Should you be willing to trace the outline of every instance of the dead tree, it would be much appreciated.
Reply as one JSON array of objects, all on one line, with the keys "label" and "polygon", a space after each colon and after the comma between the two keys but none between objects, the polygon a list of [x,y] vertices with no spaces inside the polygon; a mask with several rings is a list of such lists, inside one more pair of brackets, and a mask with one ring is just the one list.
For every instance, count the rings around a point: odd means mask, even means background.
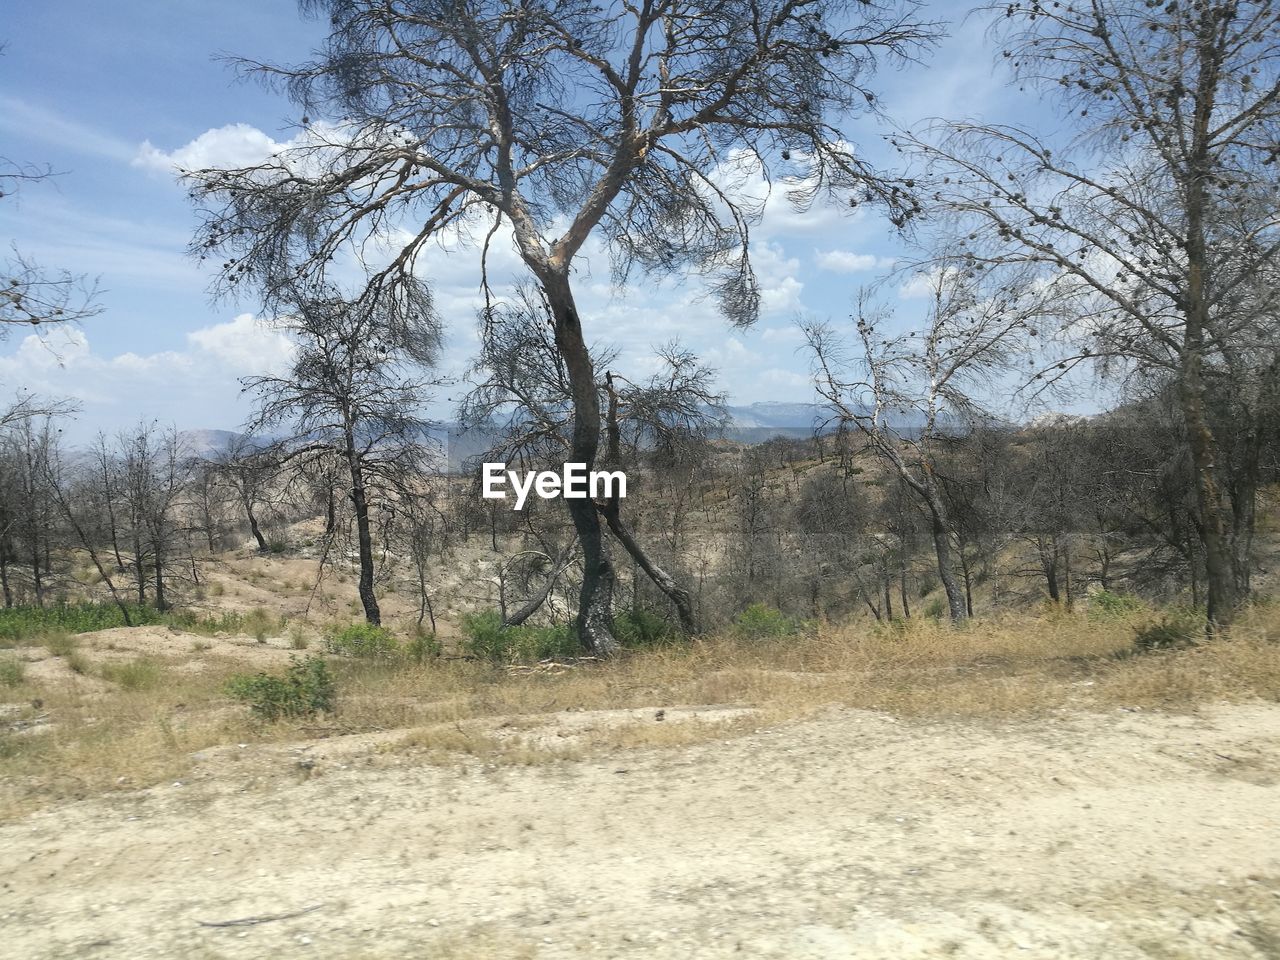
[{"label": "dead tree", "polygon": [[927,511],[939,577],[945,591],[953,623],[968,618],[968,603],[957,573],[951,514],[938,471],[940,446],[951,436],[962,432],[983,413],[973,398],[975,390],[1007,366],[1020,349],[1028,324],[1025,314],[1008,310],[1018,290],[999,285],[992,288],[954,262],[933,262],[922,278],[930,290],[929,312],[925,328],[891,336],[883,329],[889,316],[875,309],[867,296],[860,298],[852,346],[845,343],[830,324],[811,323],[804,326],[819,395],[829,404],[833,418],[861,432],[874,454],[890,465]]},{"label": "dead tree", "polygon": [[[1274,394],[1280,371],[1274,280],[1280,233],[1274,200],[1275,162],[1280,156],[1280,7],[1271,0],[1197,0],[1180,4],[1124,0],[1047,4],[1033,0],[990,7],[1018,82],[1056,100],[1067,123],[1062,142],[1051,142],[1020,127],[947,123],[905,142],[925,160],[924,184],[938,210],[955,217],[957,246],[978,270],[1013,264],[1037,269],[1044,283],[1078,299],[1067,329],[1077,343],[1076,354],[1048,373],[1052,380],[1090,357],[1122,370],[1160,372],[1176,385],[1191,462],[1208,590],[1207,617],[1210,632],[1229,624],[1247,588],[1247,534],[1233,526],[1220,425],[1213,423],[1214,381],[1263,384],[1258,399]],[[1255,492],[1239,491],[1250,504]]]},{"label": "dead tree", "polygon": [[431,314],[401,312],[399,303],[343,299],[333,288],[310,291],[295,287],[291,312],[278,318],[277,324],[297,341],[298,349],[288,373],[247,378],[244,387],[256,397],[257,409],[250,432],[281,434],[273,451],[286,477],[324,459],[341,464],[355,524],[359,567],[359,594],[367,622],[379,625],[382,617],[376,595],[375,512],[390,519],[399,498],[414,495],[414,482],[424,474],[428,423],[418,414],[432,385],[420,376],[420,367],[433,363],[439,344],[438,328]]},{"label": "dead tree", "polygon": [[[750,324],[758,313],[759,295],[749,256],[750,226],[762,210],[761,199],[733,186],[747,175],[779,180],[801,207],[823,194],[885,202],[899,223],[914,210],[914,201],[871,169],[836,124],[876,108],[867,80],[879,59],[910,57],[931,32],[913,19],[913,8],[838,0],[720,0],[701,4],[656,0],[602,7],[580,0],[554,6],[491,0],[465,5],[398,0],[302,0],[303,10],[328,16],[332,32],[316,60],[295,68],[248,63],[244,67],[282,84],[307,114],[298,145],[248,169],[190,171],[192,195],[205,217],[192,249],[202,256],[224,255],[222,287],[251,282],[270,300],[299,277],[316,280],[335,257],[404,226],[388,264],[370,282],[368,296],[385,300],[412,279],[419,253],[439,241],[482,230],[482,260],[500,227],[509,227],[515,248],[551,308],[556,349],[566,371],[574,414],[567,460],[593,467],[599,453],[601,420],[597,368],[574,296],[573,265],[591,237],[607,248],[619,280],[635,269],[664,273],[688,268],[708,275],[723,312],[732,323]],[[567,500],[585,563],[576,627],[587,648],[605,656],[617,648],[610,621],[614,573],[595,506],[586,500]]]}]

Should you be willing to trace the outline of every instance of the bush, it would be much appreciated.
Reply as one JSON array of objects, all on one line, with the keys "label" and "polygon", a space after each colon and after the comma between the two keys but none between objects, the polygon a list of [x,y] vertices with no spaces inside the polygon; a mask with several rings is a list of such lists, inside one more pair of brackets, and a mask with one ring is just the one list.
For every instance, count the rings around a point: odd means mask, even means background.
[{"label": "bush", "polygon": [[104,664],[101,669],[102,678],[118,684],[126,690],[141,690],[153,687],[159,682],[161,675],[160,666],[154,661],[144,658],[140,658],[128,662]]},{"label": "bush", "polygon": [[1140,598],[1131,594],[1112,592],[1104,589],[1090,595],[1088,615],[1092,620],[1106,620],[1123,619],[1136,613],[1144,607]]},{"label": "bush", "polygon": [[549,659],[574,657],[582,653],[581,645],[572,627],[565,625],[543,627],[526,625],[503,628],[498,611],[486,611],[481,613],[466,615],[462,618],[462,627],[465,637],[463,648],[473,656],[496,662],[528,662]]},{"label": "bush", "polygon": [[615,636],[623,647],[647,647],[660,645],[675,639],[677,633],[669,622],[660,616],[642,609],[623,612],[614,618]]},{"label": "bush", "polygon": [[212,636],[219,633],[252,635],[261,643],[269,636],[277,634],[285,627],[287,620],[286,616],[274,614],[261,606],[244,613],[228,612],[215,616],[204,615],[191,611],[173,611],[166,616],[169,623],[189,632]]},{"label": "bush", "polygon": [[761,603],[756,603],[749,606],[734,618],[732,632],[739,638],[750,640],[759,640],[770,639],[793,635],[801,631],[804,626],[802,622],[787,616],[777,609]]},{"label": "bush", "polygon": [[1135,628],[1134,652],[1145,653],[1163,650],[1186,648],[1195,645],[1203,634],[1205,627],[1204,617],[1192,611],[1180,611],[1164,616],[1159,620]]},{"label": "bush", "polygon": [[[19,607],[0,609],[0,639],[11,643],[57,632],[72,634],[102,630],[125,626],[124,617],[119,607],[113,603],[82,603],[42,607]],[[166,615],[152,608],[134,604],[126,604],[133,625],[165,623]]]},{"label": "bush", "polygon": [[923,615],[929,619],[940,620],[949,615],[949,606],[947,600],[943,598],[934,598],[924,608]]},{"label": "bush", "polygon": [[12,687],[22,683],[25,675],[25,669],[23,663],[15,657],[7,656],[0,659],[0,685]]},{"label": "bush", "polygon": [[398,640],[387,629],[365,622],[358,622],[345,626],[331,629],[325,636],[325,647],[328,652],[353,657],[373,659],[388,659],[400,652]]},{"label": "bush", "polygon": [[253,715],[265,721],[275,721],[282,718],[312,716],[318,713],[333,713],[336,701],[336,686],[324,660],[314,656],[301,661],[291,657],[291,664],[285,676],[275,676],[263,672],[253,675],[235,675],[228,680],[225,689],[232,698],[248,704]]},{"label": "bush", "polygon": [[439,640],[434,632],[430,632],[419,629],[408,643],[406,647],[406,653],[409,658],[418,663],[441,656],[442,648]]}]

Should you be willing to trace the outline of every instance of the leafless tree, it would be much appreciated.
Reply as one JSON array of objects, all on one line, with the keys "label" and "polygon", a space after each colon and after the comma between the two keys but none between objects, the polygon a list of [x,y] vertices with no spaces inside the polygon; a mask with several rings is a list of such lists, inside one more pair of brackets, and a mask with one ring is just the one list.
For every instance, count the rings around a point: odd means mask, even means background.
[{"label": "leafless tree", "polygon": [[420,375],[422,366],[433,364],[439,345],[438,327],[431,315],[401,312],[402,303],[343,299],[333,288],[311,291],[295,288],[292,312],[280,316],[277,323],[297,340],[297,353],[287,374],[246,378],[245,388],[256,397],[257,411],[250,432],[267,434],[284,432],[274,449],[284,472],[299,471],[327,459],[342,465],[354,518],[359,559],[359,594],[367,621],[379,625],[381,614],[376,595],[375,510],[390,520],[398,499],[414,494],[414,482],[425,473],[428,423],[418,414],[432,385]]},{"label": "leafless tree", "polygon": [[239,433],[211,460],[210,467],[215,475],[228,486],[246,520],[259,552],[266,552],[269,546],[259,523],[259,512],[278,467],[275,459],[267,448],[268,444],[251,434]]},{"label": "leafless tree", "polygon": [[1005,371],[1021,349],[1027,326],[1026,314],[1008,309],[1016,291],[1001,283],[989,285],[957,263],[935,262],[921,277],[930,290],[928,321],[923,330],[892,334],[885,329],[892,318],[865,295],[859,300],[854,346],[848,346],[828,323],[806,323],[804,328],[812,358],[818,392],[830,406],[834,418],[860,431],[877,457],[888,463],[928,512],[939,577],[945,589],[952,621],[960,622],[968,617],[968,605],[956,575],[951,516],[938,473],[939,447],[981,415],[974,391]]},{"label": "leafless tree", "polygon": [[[475,385],[462,402],[461,416],[464,423],[497,428],[503,457],[549,461],[571,458],[576,413],[571,377],[555,342],[551,308],[528,286],[519,288],[511,302],[493,304],[483,312],[482,352],[471,372]],[[715,373],[677,343],[654,347],[659,369],[646,377],[633,379],[611,368],[595,386],[602,399],[597,405],[606,444],[598,463],[613,469],[639,467],[648,459],[664,469],[690,453],[723,425],[725,397],[714,387]],[[623,512],[621,500],[616,494],[606,500],[590,501],[635,564],[674,605],[683,630],[690,635],[698,631],[690,590],[642,542]],[[600,366],[612,367],[617,359],[615,351],[597,346],[593,351]]]},{"label": "leafless tree", "polygon": [[[314,279],[337,256],[406,222],[412,227],[368,286],[370,298],[394,297],[410,279],[422,249],[476,229],[484,231],[483,258],[500,225],[510,225],[518,254],[536,279],[553,315],[555,347],[565,367],[574,413],[569,457],[593,467],[599,450],[601,417],[597,374],[573,291],[573,264],[592,235],[608,247],[619,280],[634,270],[666,272],[687,268],[707,273],[724,314],[734,323],[752,323],[760,301],[749,258],[749,232],[761,204],[733,186],[744,171],[781,179],[801,207],[823,193],[884,201],[899,222],[913,211],[915,202],[872,170],[836,124],[876,106],[867,78],[880,59],[910,57],[931,33],[913,18],[913,7],[836,0],[717,0],[711,4],[658,0],[600,6],[583,0],[552,6],[496,0],[467,5],[419,0],[302,0],[303,10],[328,16],[332,32],[317,60],[297,67],[243,65],[285,86],[307,114],[300,144],[248,169],[191,171],[192,192],[205,217],[194,246],[202,255],[226,254],[223,286],[253,282],[271,298],[301,276]],[[568,500],[586,564],[577,627],[585,645],[603,655],[615,649],[609,609],[614,575],[594,504]]]},{"label": "leafless tree", "polygon": [[1080,346],[1075,356],[1050,373],[1053,379],[1090,356],[1128,370],[1162,373],[1176,384],[1191,459],[1208,585],[1208,620],[1211,630],[1229,624],[1247,586],[1244,536],[1232,526],[1221,439],[1211,414],[1216,381],[1262,384],[1262,396],[1273,394],[1279,372],[1275,266],[1280,247],[1274,165],[1280,154],[1280,7],[1271,0],[1200,0],[1165,4],[1134,0],[1047,4],[1035,0],[990,6],[1018,81],[1056,98],[1075,136],[1066,143],[1051,143],[1031,131],[1011,126],[946,123],[905,142],[928,161],[923,191],[953,217],[975,269],[1033,266],[1046,283],[1078,298],[1068,329]]}]

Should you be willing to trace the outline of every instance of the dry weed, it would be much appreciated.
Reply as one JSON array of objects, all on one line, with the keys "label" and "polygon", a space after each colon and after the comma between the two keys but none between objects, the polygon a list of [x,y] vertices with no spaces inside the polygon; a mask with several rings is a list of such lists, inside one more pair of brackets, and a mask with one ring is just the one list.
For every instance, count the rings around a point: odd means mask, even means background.
[{"label": "dry weed", "polygon": [[[977,622],[960,629],[928,620],[882,628],[864,625],[819,629],[815,635],[756,642],[714,638],[627,654],[609,663],[585,662],[552,670],[518,671],[462,659],[379,662],[334,661],[340,712],[316,722],[255,723],[223,693],[228,676],[252,668],[227,656],[190,648],[122,674],[92,662],[77,675],[63,663],[59,674],[18,667],[5,693],[11,725],[45,716],[37,732],[0,727],[0,813],[8,815],[62,798],[180,778],[192,763],[191,753],[223,743],[287,741],[374,731],[411,731],[390,749],[437,763],[472,757],[494,764],[523,764],[574,759],[608,750],[681,747],[706,740],[736,736],[834,705],[935,718],[1015,717],[1060,710],[1110,710],[1121,706],[1182,711],[1209,702],[1280,697],[1280,608],[1259,606],[1244,617],[1229,639],[1182,650],[1132,656],[1133,621],[1092,621],[1080,616],[1010,617]],[[717,722],[605,722],[577,730],[557,744],[545,736],[546,719],[568,711],[631,711],[713,704],[754,707],[757,713]],[[83,643],[76,656],[93,658]],[[103,675],[129,681],[104,684]]]}]

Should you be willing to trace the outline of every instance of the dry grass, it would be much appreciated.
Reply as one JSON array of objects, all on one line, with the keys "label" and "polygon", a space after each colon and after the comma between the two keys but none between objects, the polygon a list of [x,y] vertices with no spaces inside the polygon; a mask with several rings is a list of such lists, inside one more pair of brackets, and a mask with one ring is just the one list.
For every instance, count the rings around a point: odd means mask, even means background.
[{"label": "dry grass", "polygon": [[[815,635],[752,643],[718,638],[628,654],[608,664],[586,662],[522,672],[467,660],[377,663],[332,660],[339,691],[339,714],[319,720],[256,724],[222,690],[230,674],[257,669],[224,655],[183,644],[172,656],[122,662],[84,643],[67,647],[59,670],[13,670],[0,693],[8,705],[0,723],[0,815],[9,815],[57,800],[180,778],[193,766],[192,753],[214,745],[292,741],[375,731],[406,731],[378,749],[431,762],[457,762],[468,757],[507,765],[571,760],[608,750],[682,747],[696,742],[740,735],[836,705],[928,718],[1013,718],[1052,711],[1133,708],[1190,711],[1202,703],[1280,697],[1280,609],[1260,606],[1243,619],[1231,639],[1180,651],[1125,657],[1134,637],[1131,621],[1092,622],[1080,616],[1016,617],[979,622],[959,630],[927,620],[891,628],[824,628]],[[707,704],[751,706],[756,712],[714,722],[644,723],[613,719],[580,727],[562,742],[549,742],[540,729],[565,711],[621,711]],[[74,655],[78,674],[64,662]]]}]

